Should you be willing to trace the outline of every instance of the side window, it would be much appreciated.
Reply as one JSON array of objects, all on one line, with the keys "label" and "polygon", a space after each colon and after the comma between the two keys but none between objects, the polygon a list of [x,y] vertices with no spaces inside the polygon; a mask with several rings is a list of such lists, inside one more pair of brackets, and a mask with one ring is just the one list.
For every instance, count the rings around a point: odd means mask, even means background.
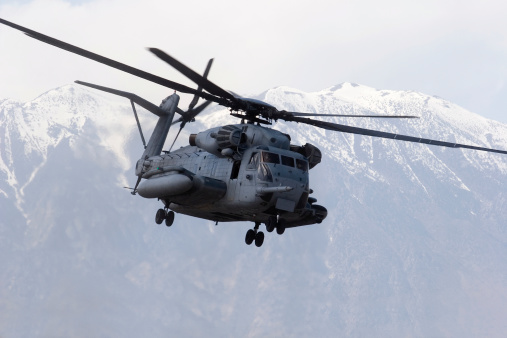
[{"label": "side window", "polygon": [[296,166],[297,168],[302,170],[306,172],[307,170],[308,172],[308,162],[304,160],[296,159]]},{"label": "side window", "polygon": [[230,180],[231,179],[237,179],[239,173],[241,162],[242,161],[234,161],[233,166],[231,172]]},{"label": "side window", "polygon": [[273,182],[273,177],[268,165],[264,163],[261,163],[258,168],[258,176],[257,176],[259,180],[269,182]]},{"label": "side window", "polygon": [[253,170],[257,168],[259,161],[259,155],[257,152],[253,152],[251,156],[246,169],[249,170]]},{"label": "side window", "polygon": [[280,158],[278,154],[267,152],[262,152],[262,161],[265,163],[269,163],[280,164]]},{"label": "side window", "polygon": [[291,157],[286,156],[282,155],[281,156],[281,164],[286,166],[295,167],[294,163],[294,159]]}]

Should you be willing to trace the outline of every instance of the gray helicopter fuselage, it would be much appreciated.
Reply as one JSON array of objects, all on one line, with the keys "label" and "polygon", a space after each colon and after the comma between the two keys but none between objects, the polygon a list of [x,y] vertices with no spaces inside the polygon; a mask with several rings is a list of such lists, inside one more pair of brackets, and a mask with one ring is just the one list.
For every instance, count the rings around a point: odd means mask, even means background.
[{"label": "gray helicopter fuselage", "polygon": [[278,131],[251,124],[241,124],[213,128],[190,137],[190,144],[175,151],[139,161],[137,170],[143,172],[143,178],[148,178],[139,185],[138,193],[143,197],[161,199],[168,208],[177,212],[218,222],[241,221],[266,222],[271,215],[284,219],[287,227],[318,223],[325,217],[321,209],[317,210],[309,203],[309,159],[297,151],[292,151],[289,136]]}]

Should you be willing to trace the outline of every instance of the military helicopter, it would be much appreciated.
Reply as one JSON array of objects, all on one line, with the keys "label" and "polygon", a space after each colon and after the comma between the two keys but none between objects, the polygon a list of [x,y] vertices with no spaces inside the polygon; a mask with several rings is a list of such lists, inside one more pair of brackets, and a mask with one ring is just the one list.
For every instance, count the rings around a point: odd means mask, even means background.
[{"label": "military helicopter", "polygon": [[[276,231],[280,236],[288,228],[321,223],[327,216],[326,207],[316,204],[317,199],[310,196],[313,192],[310,186],[309,171],[321,162],[322,154],[318,148],[308,143],[301,145],[292,144],[290,136],[264,126],[280,120],[305,124],[334,131],[454,148],[464,148],[506,154],[506,151],[390,133],[333,123],[309,118],[316,116],[333,116],[371,118],[418,118],[415,116],[318,114],[284,111],[259,100],[241,97],[220,87],[207,79],[213,60],[209,61],[202,76],[159,49],[149,48],[151,52],[197,84],[198,88],[194,89],[88,51],[5,20],[0,19],[1,23],[21,31],[30,37],[123,71],[182,93],[194,95],[187,111],[178,108],[179,96],[175,93],[169,96],[158,106],[132,93],[80,81],[76,83],[130,99],[145,151],[136,164],[135,173],[137,180],[131,194],[160,200],[164,205],[155,213],[155,223],[171,226],[177,213],[218,222],[246,221],[254,223],[254,227],[246,232],[245,242],[260,247],[264,241],[264,233],[258,229],[262,223],[268,232]],[[220,126],[189,136],[189,145],[176,150],[171,150],[182,129],[212,102],[229,108],[232,116],[242,119],[240,124]],[[158,121],[147,144],[136,112],[135,103],[159,117]],[[168,152],[162,150],[171,126],[180,122],[179,130]],[[196,107],[200,98],[207,101]],[[175,113],[181,116],[174,121]]]}]

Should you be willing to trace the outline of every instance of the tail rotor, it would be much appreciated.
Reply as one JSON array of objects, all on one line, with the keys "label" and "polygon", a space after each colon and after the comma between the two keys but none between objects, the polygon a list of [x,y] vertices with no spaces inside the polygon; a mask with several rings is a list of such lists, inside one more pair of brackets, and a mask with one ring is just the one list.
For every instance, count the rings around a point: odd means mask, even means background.
[{"label": "tail rotor", "polygon": [[[192,122],[195,121],[195,117],[211,104],[211,101],[206,101],[194,109],[195,105],[197,104],[200,97],[203,91],[203,87],[200,85],[198,85],[197,91],[189,105],[188,110],[182,114],[180,118],[173,122],[173,124],[181,122],[180,127],[174,140],[170,148],[169,147],[169,152],[171,151],[174,145],[182,130],[188,122]],[[214,59],[213,58],[209,60],[203,75],[203,78],[207,78]]]}]

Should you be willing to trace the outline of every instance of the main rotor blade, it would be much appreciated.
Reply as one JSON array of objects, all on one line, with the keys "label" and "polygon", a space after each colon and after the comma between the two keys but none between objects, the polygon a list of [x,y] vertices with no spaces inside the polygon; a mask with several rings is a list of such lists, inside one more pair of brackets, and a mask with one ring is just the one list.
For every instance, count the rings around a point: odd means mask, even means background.
[{"label": "main rotor blade", "polygon": [[420,118],[417,116],[410,116],[402,115],[398,116],[390,115],[355,115],[333,114],[327,114],[311,113],[307,113],[291,112],[281,111],[281,113],[287,113],[292,115],[293,116],[314,116],[335,117],[356,117],[377,118]]},{"label": "main rotor blade", "polygon": [[239,99],[243,98],[242,96],[230,90],[228,90],[229,93],[235,97]]},{"label": "main rotor blade", "polygon": [[207,91],[212,94],[235,102],[236,98],[228,92],[218,86],[180,62],[161,50],[156,48],[149,48],[149,52],[150,51],[162,60],[166,62],[195,83],[203,88]]},{"label": "main rotor blade", "polygon": [[362,135],[405,141],[454,148],[464,148],[496,153],[507,154],[507,151],[461,144],[428,139],[391,133],[355,127],[338,124],[306,118],[298,117],[294,117],[285,120],[296,122],[303,123],[329,130]]},{"label": "main rotor blade", "polygon": [[[198,91],[186,86],[138,69],[119,62],[99,55],[78,47],[56,39],[21,26],[0,18],[0,23],[4,24],[18,30],[23,32],[30,37],[68,51],[120,70],[161,85],[178,91],[184,93],[199,95]],[[207,96],[203,95],[204,98],[211,99]]]},{"label": "main rotor blade", "polygon": [[[214,59],[213,58],[209,60],[206,68],[203,75],[204,78],[207,78]],[[191,110],[192,110],[197,103],[199,99],[199,96],[195,95],[194,96],[190,104],[188,109]],[[198,92],[202,92],[203,87],[199,85],[197,89]]]},{"label": "main rotor blade", "polygon": [[[167,115],[167,112],[163,110],[158,106],[132,93],[127,92],[114,89],[93,84],[85,82],[80,81],[76,80],[75,83],[103,91],[120,96],[127,98],[131,100],[147,110],[160,117]],[[179,114],[183,114],[184,112],[178,108],[177,111]]]}]

